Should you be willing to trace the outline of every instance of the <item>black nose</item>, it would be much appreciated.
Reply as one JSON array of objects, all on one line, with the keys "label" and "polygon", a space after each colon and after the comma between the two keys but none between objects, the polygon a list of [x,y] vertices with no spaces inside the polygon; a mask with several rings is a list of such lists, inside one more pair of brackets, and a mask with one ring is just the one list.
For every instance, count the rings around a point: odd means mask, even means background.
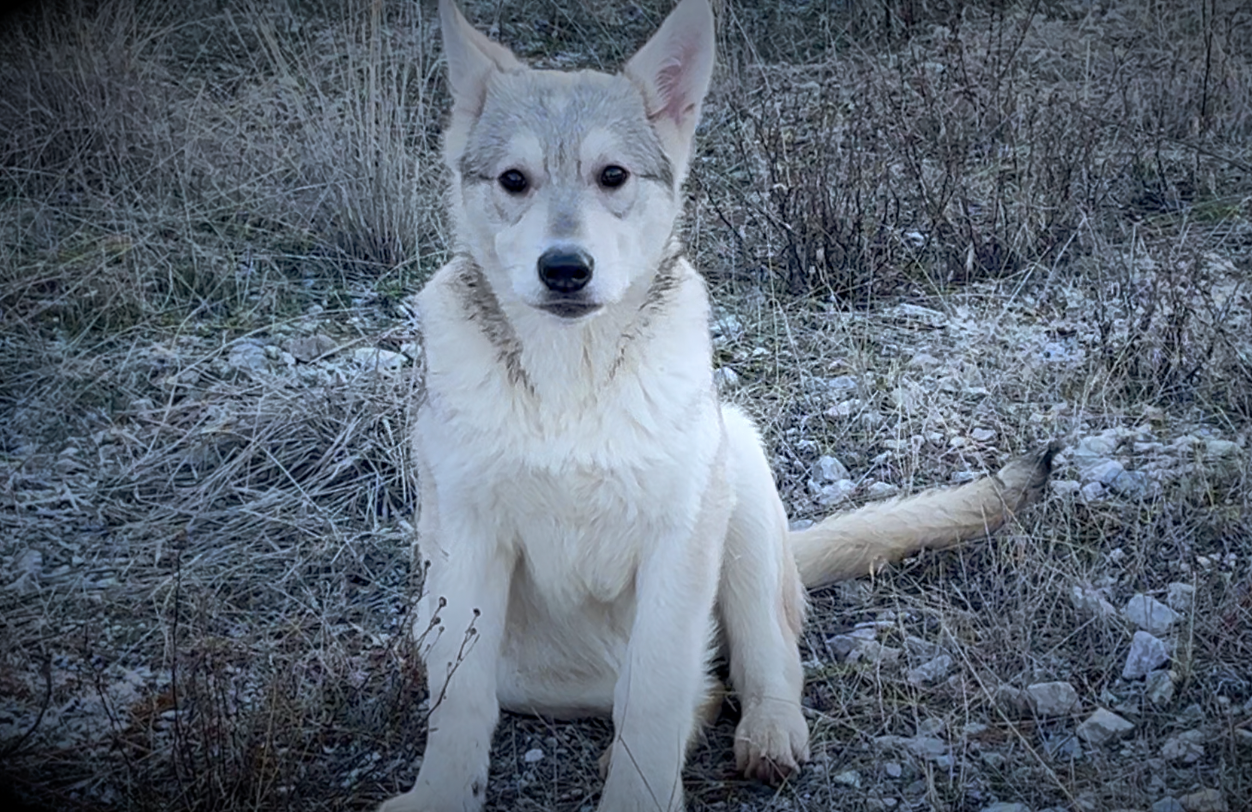
[{"label": "black nose", "polygon": [[567,294],[577,292],[586,286],[592,278],[594,262],[592,257],[579,248],[550,248],[539,257],[537,265],[539,277],[548,289],[556,293]]}]

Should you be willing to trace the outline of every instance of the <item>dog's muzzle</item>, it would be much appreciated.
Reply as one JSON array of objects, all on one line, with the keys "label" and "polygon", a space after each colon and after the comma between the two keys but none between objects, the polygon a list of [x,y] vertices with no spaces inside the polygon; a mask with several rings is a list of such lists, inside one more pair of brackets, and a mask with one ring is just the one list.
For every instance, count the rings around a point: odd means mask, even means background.
[{"label": "dog's muzzle", "polygon": [[578,318],[599,309],[599,304],[588,300],[582,292],[593,278],[594,259],[580,248],[558,247],[546,251],[538,258],[537,267],[539,278],[550,293],[539,306],[545,311],[564,318]]}]

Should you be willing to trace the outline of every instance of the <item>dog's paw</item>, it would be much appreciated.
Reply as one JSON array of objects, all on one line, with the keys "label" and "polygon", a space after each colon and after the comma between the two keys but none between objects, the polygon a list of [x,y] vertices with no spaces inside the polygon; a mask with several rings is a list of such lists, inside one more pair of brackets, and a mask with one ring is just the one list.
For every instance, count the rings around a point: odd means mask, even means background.
[{"label": "dog's paw", "polygon": [[379,808],[378,812],[481,812],[484,804],[485,794],[482,787],[476,784],[470,793],[451,793],[438,791],[427,785],[423,786],[419,780],[419,784],[409,791],[386,801]]},{"label": "dog's paw", "polygon": [[808,727],[798,705],[790,703],[761,703],[746,709],[736,729],[734,747],[737,768],[747,777],[775,785],[800,770],[800,765],[809,759]]}]

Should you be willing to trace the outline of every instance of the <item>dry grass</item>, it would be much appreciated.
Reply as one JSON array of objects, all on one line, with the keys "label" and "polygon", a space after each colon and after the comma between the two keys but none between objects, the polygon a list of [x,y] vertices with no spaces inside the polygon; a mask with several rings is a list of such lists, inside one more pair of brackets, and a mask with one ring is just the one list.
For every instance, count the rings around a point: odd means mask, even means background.
[{"label": "dry grass", "polygon": [[[995,799],[1071,809],[1145,808],[1163,795],[1220,787],[1232,810],[1252,806],[1248,749],[1236,733],[1252,724],[1252,506],[1246,465],[1252,404],[1252,139],[1252,17],[1242,4],[938,3],[884,0],[856,4],[722,2],[720,68],[693,171],[688,237],[718,301],[717,360],[740,379],[728,395],[759,417],[792,516],[822,515],[809,481],[822,453],[840,457],[865,493],[874,480],[912,489],[978,474],[1044,437],[1074,438],[1125,427],[1127,466],[1174,471],[1155,497],[1086,502],[1060,490],[1015,530],[963,553],[925,557],[879,579],[817,594],[805,646],[815,765],[777,792],[735,779],[730,760],[731,707],[694,753],[688,781],[692,809],[981,809]],[[444,102],[430,9],[421,3],[168,4],[71,1],[10,19],[0,34],[0,532],[0,773],[28,798],[54,810],[364,809],[410,780],[423,743],[423,680],[402,627],[415,595],[407,546],[412,495],[404,438],[407,370],[378,372],[358,349],[419,354],[399,304],[443,258],[437,138]],[[594,802],[608,726],[507,718],[497,737],[491,791],[498,809],[581,809]],[[657,25],[669,3],[467,4],[470,16],[543,65],[613,67]],[[1067,598],[1074,584],[1105,586],[1115,604],[1178,580],[1196,586],[1196,608],[1176,644],[1177,695],[1167,707],[1149,707],[1119,674],[1130,634],[1123,622],[1081,616]],[[998,689],[1068,679],[1090,709],[1113,705],[1138,723],[1126,741],[1073,756],[1063,747],[1075,719],[1039,720],[1007,710]],[[879,641],[905,649],[898,665],[838,662],[825,640],[866,620],[880,623]],[[953,759],[939,762],[885,749],[878,737],[940,730]],[[1161,742],[1189,725],[1206,731],[1205,756],[1189,765],[1161,760]],[[955,657],[948,678],[919,687],[905,678],[938,644]],[[314,360],[283,355],[293,340],[326,334],[337,348]],[[1229,463],[1205,457],[1206,437],[1241,443]]]}]

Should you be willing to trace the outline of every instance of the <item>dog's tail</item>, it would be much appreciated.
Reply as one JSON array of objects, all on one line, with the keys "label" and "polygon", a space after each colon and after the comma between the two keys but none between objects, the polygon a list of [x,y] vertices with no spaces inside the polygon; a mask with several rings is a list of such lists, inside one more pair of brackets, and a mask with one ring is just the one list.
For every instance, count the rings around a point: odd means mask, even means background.
[{"label": "dog's tail", "polygon": [[1045,488],[1059,444],[1053,443],[1009,463],[996,474],[955,488],[929,490],[917,495],[870,504],[854,511],[829,517],[813,527],[791,533],[789,541],[806,589],[871,573],[883,566],[925,549],[939,549],[984,536],[998,529],[1017,511],[1034,501]]}]

